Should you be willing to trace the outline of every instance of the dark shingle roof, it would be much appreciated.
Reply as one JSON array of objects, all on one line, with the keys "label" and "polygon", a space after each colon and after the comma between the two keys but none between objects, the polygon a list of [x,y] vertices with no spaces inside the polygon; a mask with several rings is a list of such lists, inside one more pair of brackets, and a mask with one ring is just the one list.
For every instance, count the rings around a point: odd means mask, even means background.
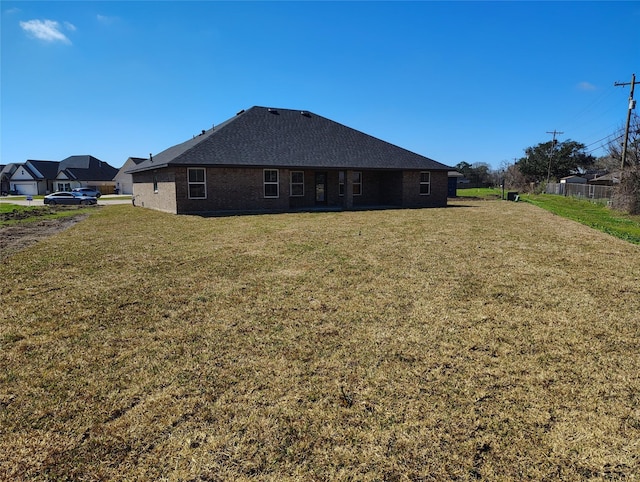
[{"label": "dark shingle roof", "polygon": [[9,163],[9,164],[1,166],[0,173],[0,175],[7,177],[10,177],[21,164],[15,163]]},{"label": "dark shingle roof", "polygon": [[26,164],[31,166],[37,170],[42,176],[40,176],[32,169],[28,169],[36,178],[43,179],[55,179],[58,172],[58,161],[32,160],[28,160]]},{"label": "dark shingle roof", "polygon": [[448,166],[307,111],[253,107],[225,122],[183,143],[171,147],[140,164],[127,172],[136,172],[171,165],[244,166],[251,167],[264,166],[290,168],[387,169],[451,170]]},{"label": "dark shingle roof", "polygon": [[59,163],[59,170],[64,171],[67,176],[78,181],[111,181],[118,172],[118,169],[111,166],[107,163],[89,155],[81,156],[70,156]]}]

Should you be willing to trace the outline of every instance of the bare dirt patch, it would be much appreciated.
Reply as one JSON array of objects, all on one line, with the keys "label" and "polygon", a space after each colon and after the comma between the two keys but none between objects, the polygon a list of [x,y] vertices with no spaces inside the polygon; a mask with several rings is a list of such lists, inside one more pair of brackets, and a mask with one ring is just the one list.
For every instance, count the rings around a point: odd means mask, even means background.
[{"label": "bare dirt patch", "polygon": [[[22,223],[15,225],[0,227],[0,259],[4,259],[18,251],[32,245],[45,238],[58,233],[67,229],[86,218],[88,214],[78,214],[80,215],[61,218],[43,220],[26,223]],[[5,216],[13,213],[6,213]]]}]

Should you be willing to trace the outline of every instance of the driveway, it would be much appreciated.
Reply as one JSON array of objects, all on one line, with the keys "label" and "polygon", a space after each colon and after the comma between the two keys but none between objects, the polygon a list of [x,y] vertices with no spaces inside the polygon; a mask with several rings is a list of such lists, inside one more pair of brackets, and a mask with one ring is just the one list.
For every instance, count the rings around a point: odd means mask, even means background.
[{"label": "driveway", "polygon": [[[25,196],[10,196],[6,197],[0,197],[0,203],[7,203],[26,206],[41,206],[45,204],[42,199],[35,199],[32,201],[27,201]],[[98,200],[98,205],[131,204],[131,196],[115,195],[103,195]]]}]

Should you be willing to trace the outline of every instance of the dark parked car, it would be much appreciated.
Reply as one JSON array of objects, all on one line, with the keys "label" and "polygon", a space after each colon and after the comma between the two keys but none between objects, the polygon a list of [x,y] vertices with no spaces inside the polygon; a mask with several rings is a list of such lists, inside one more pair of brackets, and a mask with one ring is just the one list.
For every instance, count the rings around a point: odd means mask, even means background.
[{"label": "dark parked car", "polygon": [[70,192],[57,192],[48,195],[44,197],[44,204],[55,205],[93,205],[97,204],[97,197],[82,196],[76,195]]},{"label": "dark parked car", "polygon": [[74,188],[73,190],[72,188],[72,193],[77,196],[86,196],[99,198],[101,195],[100,191],[96,189],[88,188]]}]

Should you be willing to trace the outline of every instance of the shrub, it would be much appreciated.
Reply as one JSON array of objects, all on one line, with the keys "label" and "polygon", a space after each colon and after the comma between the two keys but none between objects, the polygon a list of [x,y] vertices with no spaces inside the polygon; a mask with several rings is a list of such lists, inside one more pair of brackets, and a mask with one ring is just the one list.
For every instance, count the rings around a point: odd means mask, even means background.
[{"label": "shrub", "polygon": [[636,166],[628,169],[622,173],[620,183],[614,190],[612,198],[612,207],[618,210],[626,212],[630,214],[640,214],[640,167]]}]

